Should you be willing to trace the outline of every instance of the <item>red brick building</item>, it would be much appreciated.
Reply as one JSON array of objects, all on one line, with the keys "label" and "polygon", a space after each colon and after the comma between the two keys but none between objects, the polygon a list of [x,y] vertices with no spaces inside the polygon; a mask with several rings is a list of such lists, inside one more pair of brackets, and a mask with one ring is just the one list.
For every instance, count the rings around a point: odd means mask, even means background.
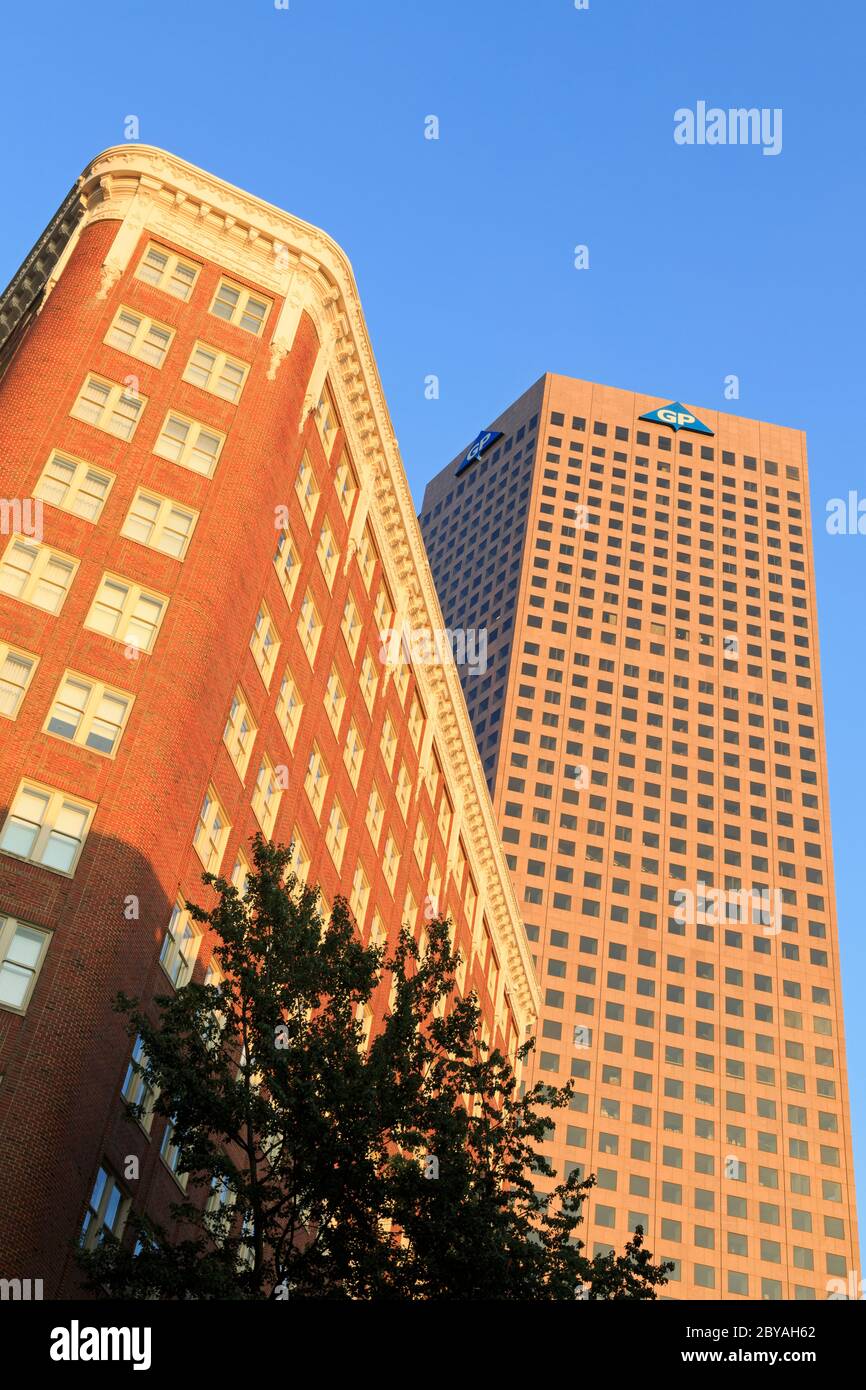
[{"label": "red brick building", "polygon": [[[119,1232],[132,1205],[163,1219],[178,1194],[174,1150],[162,1118],[131,1124],[121,1098],[134,1098],[129,1039],[110,1002],[119,989],[146,999],[209,969],[210,943],[197,937],[184,903],[209,901],[199,877],[206,867],[241,882],[254,831],[295,843],[299,871],[351,900],[363,934],[392,939],[404,919],[421,931],[430,900],[451,913],[466,960],[461,987],[480,990],[489,1034],[512,1050],[534,1022],[539,993],[454,667],[382,660],[381,630],[443,626],[348,261],[325,234],[161,151],[132,145],[105,152],[88,167],[0,301],[0,731],[0,1276],[42,1279],[48,1298],[74,1290],[73,1243],[106,1227]],[[139,1158],[139,1180],[124,1178],[129,1155]]]}]

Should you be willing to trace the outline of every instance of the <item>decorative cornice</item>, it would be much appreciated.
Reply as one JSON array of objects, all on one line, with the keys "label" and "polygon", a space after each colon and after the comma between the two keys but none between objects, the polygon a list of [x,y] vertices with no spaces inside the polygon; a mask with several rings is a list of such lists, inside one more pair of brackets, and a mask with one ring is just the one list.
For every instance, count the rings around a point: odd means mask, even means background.
[{"label": "decorative cornice", "polygon": [[[412,629],[442,631],[445,625],[381,383],[350,262],[339,245],[319,229],[155,147],[133,144],[106,149],[84,170],[79,187],[86,208],[85,221],[125,220],[201,250],[310,315],[328,362],[328,376],[356,463],[367,478],[375,501],[373,516],[385,542],[382,559],[406,600],[406,618]],[[416,665],[415,672],[429,714],[434,717],[442,757],[449,763],[450,783],[462,792],[464,835],[472,863],[482,880],[478,885],[514,1002],[527,1026],[538,1014],[540,998],[516,897],[499,844],[499,834],[456,667],[451,664]],[[271,344],[270,376],[276,373],[288,347],[276,338]],[[102,272],[107,284],[113,271],[109,259]]]}]

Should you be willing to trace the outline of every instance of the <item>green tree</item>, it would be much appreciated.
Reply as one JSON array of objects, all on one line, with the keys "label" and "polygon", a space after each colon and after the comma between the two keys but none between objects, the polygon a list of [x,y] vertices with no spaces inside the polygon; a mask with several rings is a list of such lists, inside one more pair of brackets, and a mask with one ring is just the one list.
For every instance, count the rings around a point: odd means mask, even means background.
[{"label": "green tree", "polygon": [[[321,914],[319,892],[286,874],[291,852],[256,837],[245,897],[223,879],[204,875],[219,897],[213,910],[190,905],[192,916],[216,934],[215,958],[225,978],[218,984],[191,983],[155,1001],[158,1017],[121,995],[116,1004],[145,1046],[140,1071],[155,1096],[154,1110],[172,1122],[189,1199],[175,1204],[171,1231],[133,1214],[123,1244],[110,1239],[78,1257],[91,1290],[117,1297],[208,1298],[501,1299],[654,1298],[670,1266],[653,1264],[639,1227],[622,1254],[589,1259],[575,1233],[593,1179],[574,1172],[546,1195],[536,1191],[538,1178],[555,1176],[539,1150],[549,1124],[542,1112],[567,1107],[573,1088],[537,1085],[522,1096],[510,1061],[483,1041],[478,1000],[456,997],[449,922],[441,918],[428,924],[423,952],[404,928],[390,957],[378,945],[363,945],[345,899],[338,898],[327,921]],[[392,990],[384,1024],[367,1048],[359,1015],[383,980]]]}]

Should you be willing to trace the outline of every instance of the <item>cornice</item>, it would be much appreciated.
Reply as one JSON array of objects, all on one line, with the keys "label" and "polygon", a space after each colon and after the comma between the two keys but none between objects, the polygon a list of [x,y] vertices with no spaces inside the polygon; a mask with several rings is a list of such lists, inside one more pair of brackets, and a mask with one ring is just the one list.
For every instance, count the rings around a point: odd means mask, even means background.
[{"label": "cornice", "polygon": [[[211,255],[310,313],[329,360],[329,376],[355,461],[367,476],[387,549],[388,568],[406,602],[406,619],[413,629],[444,630],[445,626],[381,383],[350,262],[340,246],[318,228],[156,147],[129,144],[105,150],[86,167],[79,183],[88,221],[129,218],[182,243],[212,245]],[[540,996],[514,890],[502,854],[497,852],[499,833],[456,668],[449,663],[414,668],[429,715],[434,716],[441,756],[449,762],[450,782],[462,792],[464,833],[472,861],[484,881],[479,885],[514,1001],[527,1024],[539,1012]],[[273,343],[271,370],[275,372],[283,347]]]}]

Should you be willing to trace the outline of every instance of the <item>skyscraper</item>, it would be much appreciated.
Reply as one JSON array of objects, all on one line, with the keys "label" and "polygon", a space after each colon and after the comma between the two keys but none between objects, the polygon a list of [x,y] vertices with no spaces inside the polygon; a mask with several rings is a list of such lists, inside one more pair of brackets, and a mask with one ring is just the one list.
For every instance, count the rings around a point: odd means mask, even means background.
[{"label": "skyscraper", "polygon": [[533,1079],[576,1084],[571,1110],[557,1114],[547,1153],[559,1175],[576,1165],[597,1175],[584,1234],[591,1252],[621,1246],[639,1223],[655,1256],[677,1262],[668,1293],[683,1298],[811,1299],[845,1295],[858,1260],[805,442],[801,431],[548,373],[501,415],[427,485],[420,521],[448,628],[486,636],[487,661],[463,670],[464,690],[534,956],[544,1003]]},{"label": "skyscraper", "polygon": [[[121,1237],[131,1208],[164,1222],[183,1191],[204,1202],[180,1172],[170,1124],[151,1113],[131,1124],[123,1102],[144,1103],[135,1050],[111,1004],[119,989],[148,1002],[193,977],[214,980],[213,942],[201,936],[185,905],[214,902],[201,872],[221,873],[243,892],[254,832],[293,845],[297,873],[348,897],[364,938],[393,943],[403,921],[420,936],[436,908],[449,912],[464,959],[458,987],[479,991],[485,1036],[513,1054],[537,1015],[538,987],[454,667],[416,664],[382,642],[382,629],[437,627],[438,606],[349,263],[325,233],[159,149],[129,144],[100,154],[85,170],[0,300],[0,1005],[0,1279],[42,1280],[46,1298],[75,1290],[74,1240],[92,1244],[106,1230]],[[369,1033],[387,1007],[387,981],[364,1022]]]}]

